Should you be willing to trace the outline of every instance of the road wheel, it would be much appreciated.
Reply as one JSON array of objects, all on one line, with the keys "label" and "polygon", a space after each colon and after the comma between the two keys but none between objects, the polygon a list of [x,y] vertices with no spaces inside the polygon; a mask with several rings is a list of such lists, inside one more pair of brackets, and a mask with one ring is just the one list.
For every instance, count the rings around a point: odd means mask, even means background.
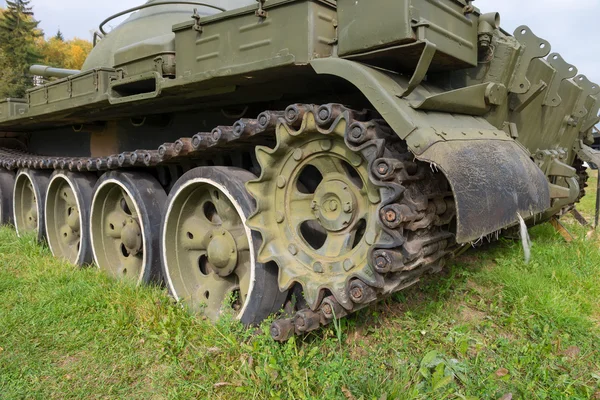
[{"label": "road wheel", "polygon": [[89,234],[89,215],[94,187],[97,179],[94,175],[57,170],[51,176],[46,197],[46,203],[45,210],[47,238],[50,249],[55,257],[65,259],[71,263],[79,266],[91,263],[93,258],[91,248]]},{"label": "road wheel", "polygon": [[15,174],[13,171],[5,170],[0,170],[0,225],[5,225],[14,224],[13,202],[13,198],[15,182]]},{"label": "road wheel", "polygon": [[13,201],[14,219],[16,230],[19,236],[30,233],[34,233],[38,241],[43,241],[45,233],[44,204],[50,175],[50,171],[41,171],[26,169],[21,169],[16,175]]},{"label": "road wheel", "polygon": [[139,284],[160,280],[160,264],[159,235],[162,214],[167,197],[165,192],[156,179],[147,173],[112,171],[103,175],[96,185],[90,216],[91,241],[94,259],[98,267],[115,277],[131,280]]},{"label": "road wheel", "polygon": [[190,171],[181,177],[171,192],[163,225],[161,243],[165,278],[174,297],[212,320],[217,320],[224,310],[233,308],[238,318],[245,324],[256,324],[282,307],[286,294],[279,291],[277,281],[277,267],[273,264],[256,263],[255,258],[260,246],[260,236],[245,225],[247,217],[255,210],[255,202],[245,189],[246,182],[257,177],[242,169],[227,167],[201,167]]}]

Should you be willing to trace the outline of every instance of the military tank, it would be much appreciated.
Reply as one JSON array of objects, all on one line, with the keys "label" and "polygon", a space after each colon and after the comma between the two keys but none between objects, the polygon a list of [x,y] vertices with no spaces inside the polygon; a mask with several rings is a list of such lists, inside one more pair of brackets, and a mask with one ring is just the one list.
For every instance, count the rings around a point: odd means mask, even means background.
[{"label": "military tank", "polygon": [[[511,34],[502,29],[498,13],[483,13],[468,0],[307,0],[151,1],[105,20],[95,35],[95,46],[80,72],[35,65],[31,71],[50,80],[28,91],[26,98],[0,101],[0,221],[47,242],[53,254],[77,265],[92,264],[116,278],[142,283],[164,282],[175,299],[213,320],[230,311],[245,324],[256,324],[279,310],[270,332],[276,341],[313,330],[417,283],[422,276],[442,270],[445,261],[461,248],[513,228],[521,217],[529,225],[541,223],[571,207],[581,197],[586,178],[583,162],[599,162],[599,153],[589,147],[592,129],[598,122],[600,89],[524,25]],[[113,18],[134,13],[109,33],[105,28]]]}]

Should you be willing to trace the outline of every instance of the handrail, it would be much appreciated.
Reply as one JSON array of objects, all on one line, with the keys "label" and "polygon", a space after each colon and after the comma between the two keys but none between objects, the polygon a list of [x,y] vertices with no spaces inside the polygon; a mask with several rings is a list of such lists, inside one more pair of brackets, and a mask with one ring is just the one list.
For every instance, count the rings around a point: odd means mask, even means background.
[{"label": "handrail", "polygon": [[216,6],[205,3],[200,2],[188,1],[170,1],[168,2],[163,2],[149,3],[125,10],[111,16],[105,20],[99,25],[99,29],[102,34],[107,35],[107,31],[104,31],[104,26],[109,22],[114,19],[129,13],[152,7],[156,6],[177,4],[190,5],[202,6],[218,10],[223,12],[228,11],[221,7]]}]

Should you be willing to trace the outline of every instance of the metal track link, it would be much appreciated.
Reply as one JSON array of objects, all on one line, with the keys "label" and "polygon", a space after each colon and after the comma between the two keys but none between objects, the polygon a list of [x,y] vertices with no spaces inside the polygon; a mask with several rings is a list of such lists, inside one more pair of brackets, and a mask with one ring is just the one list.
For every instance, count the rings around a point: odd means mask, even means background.
[{"label": "metal track link", "polygon": [[347,293],[352,303],[342,305],[332,296],[325,297],[312,309],[307,307],[295,312],[292,317],[279,319],[272,324],[271,333],[275,340],[285,341],[293,335],[311,331],[329,323],[335,318],[341,318],[418,282],[423,275],[441,270],[445,259],[455,245],[451,228],[455,215],[454,198],[445,177],[432,166],[416,160],[405,144],[381,118],[369,119],[370,112],[350,110],[339,104],[314,105],[296,104],[290,106],[284,111],[265,111],[255,119],[241,119],[231,126],[218,126],[210,132],[201,132],[191,137],[182,138],[172,143],[165,143],[155,150],[138,150],[97,158],[41,156],[18,150],[0,148],[0,167],[11,170],[21,168],[44,169],[60,169],[83,172],[105,171],[124,168],[143,168],[163,166],[210,158],[210,150],[249,148],[255,146],[261,137],[271,141],[279,124],[286,124],[293,129],[299,128],[306,113],[313,113],[319,126],[325,130],[341,118],[348,120],[345,141],[347,146],[368,161],[370,181],[380,190],[381,202],[377,216],[381,231],[378,240],[369,248],[369,269],[373,278],[369,284],[355,278],[347,281]]}]

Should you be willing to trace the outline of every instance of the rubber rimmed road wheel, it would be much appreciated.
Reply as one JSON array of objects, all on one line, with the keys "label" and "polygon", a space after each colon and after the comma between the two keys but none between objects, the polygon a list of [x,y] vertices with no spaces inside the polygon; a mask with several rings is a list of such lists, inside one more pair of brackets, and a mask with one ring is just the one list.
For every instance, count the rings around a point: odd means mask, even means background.
[{"label": "rubber rimmed road wheel", "polygon": [[35,233],[38,241],[42,242],[45,235],[45,226],[44,211],[45,199],[51,171],[40,171],[28,169],[20,169],[16,175],[13,202],[14,219],[16,231],[19,236],[29,233]]},{"label": "rubber rimmed road wheel", "polygon": [[165,191],[154,177],[147,173],[136,172],[112,171],[103,175],[97,182],[92,202],[90,217],[91,243],[95,262],[100,269],[117,278],[129,279],[139,284],[160,280],[161,262],[159,245],[161,221],[167,198]]},{"label": "rubber rimmed road wheel", "polygon": [[13,171],[5,170],[0,170],[0,225],[9,225],[14,224],[13,202],[13,198],[15,182],[15,174]]},{"label": "rubber rimmed road wheel", "polygon": [[97,177],[91,174],[80,173],[58,170],[51,175],[46,196],[45,213],[46,235],[49,246],[55,257],[65,259],[71,263],[80,266],[91,263],[93,259],[90,241],[89,218],[92,198]]},{"label": "rubber rimmed road wheel", "polygon": [[195,311],[199,311],[212,320],[216,320],[228,306],[232,308],[243,324],[256,324],[282,307],[286,294],[279,291],[277,281],[278,271],[276,265],[257,263],[255,258],[260,246],[260,235],[250,230],[245,224],[248,217],[255,210],[255,202],[245,188],[245,182],[257,178],[245,170],[229,167],[199,167],[184,174],[174,186],[170,194],[161,234],[161,248],[163,260],[164,275],[172,295]]}]

